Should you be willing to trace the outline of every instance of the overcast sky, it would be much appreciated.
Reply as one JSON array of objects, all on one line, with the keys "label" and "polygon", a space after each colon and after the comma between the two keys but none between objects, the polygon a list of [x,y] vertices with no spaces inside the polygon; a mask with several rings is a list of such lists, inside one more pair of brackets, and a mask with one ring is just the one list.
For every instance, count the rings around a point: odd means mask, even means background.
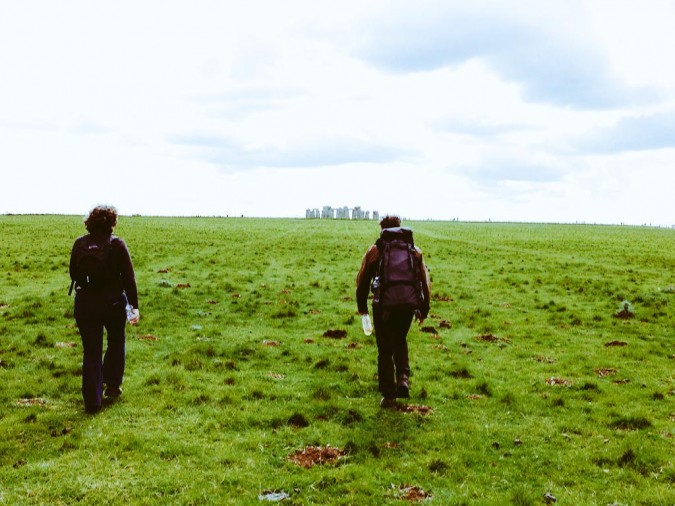
[{"label": "overcast sky", "polygon": [[305,216],[305,208],[354,206],[421,219],[613,223],[675,225],[675,29],[675,4],[672,0],[502,1],[409,0],[129,1],[0,1],[0,213],[53,213],[84,214],[97,203],[114,203],[122,214],[170,215]]}]

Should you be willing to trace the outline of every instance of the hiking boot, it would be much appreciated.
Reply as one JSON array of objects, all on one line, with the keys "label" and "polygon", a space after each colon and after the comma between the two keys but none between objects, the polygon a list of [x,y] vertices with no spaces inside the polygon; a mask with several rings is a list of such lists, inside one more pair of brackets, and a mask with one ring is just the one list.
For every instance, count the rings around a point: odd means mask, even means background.
[{"label": "hiking boot", "polygon": [[396,398],[392,397],[383,397],[380,402],[380,407],[386,409],[393,409],[397,407],[398,405]]},{"label": "hiking boot", "polygon": [[117,386],[107,386],[104,395],[107,398],[112,399],[116,399],[120,397],[122,393],[122,391],[121,387]]},{"label": "hiking boot", "polygon": [[408,376],[406,375],[402,375],[397,378],[397,391],[396,398],[408,398],[410,397],[409,393],[409,389]]}]

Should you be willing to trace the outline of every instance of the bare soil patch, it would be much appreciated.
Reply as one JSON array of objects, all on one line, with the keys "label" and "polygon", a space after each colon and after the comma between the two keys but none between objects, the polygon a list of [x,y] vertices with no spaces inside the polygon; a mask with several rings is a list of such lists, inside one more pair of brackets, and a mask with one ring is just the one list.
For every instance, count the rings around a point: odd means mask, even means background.
[{"label": "bare soil patch", "polygon": [[191,287],[190,283],[179,283],[175,286],[179,289],[182,289],[191,288]]},{"label": "bare soil patch", "polygon": [[346,337],[347,336],[347,332],[346,330],[338,329],[329,329],[323,333],[323,337],[331,338],[336,339],[342,339]]},{"label": "bare soil patch", "polygon": [[426,333],[437,334],[437,330],[432,326],[423,326],[425,327],[421,327],[420,331]]},{"label": "bare soil patch", "polygon": [[616,313],[615,313],[614,317],[625,320],[634,318],[635,314],[632,312],[626,307],[620,311]]},{"label": "bare soil patch", "polygon": [[430,414],[434,411],[430,406],[422,405],[416,405],[410,404],[398,403],[395,410],[405,413],[418,413],[424,415]]},{"label": "bare soil patch", "polygon": [[552,386],[570,386],[572,385],[572,381],[564,378],[552,377],[547,379],[546,380],[546,384]]},{"label": "bare soil patch", "polygon": [[264,346],[271,347],[276,347],[281,345],[282,344],[278,341],[272,340],[263,340],[261,344]]},{"label": "bare soil patch", "polygon": [[144,335],[139,335],[137,338],[137,339],[147,341],[156,341],[159,339],[155,336],[150,334],[146,334]]},{"label": "bare soil patch", "polygon": [[74,348],[78,345],[74,342],[56,342],[55,345],[56,348]]},{"label": "bare soil patch", "polygon": [[440,327],[443,328],[448,329],[452,328],[452,323],[446,320],[442,320],[439,324]]},{"label": "bare soil patch", "polygon": [[410,501],[420,501],[430,499],[431,495],[423,490],[421,487],[414,485],[404,484],[399,486],[396,494],[398,498],[403,500]]},{"label": "bare soil patch", "polygon": [[506,338],[502,338],[498,337],[493,334],[485,334],[477,336],[476,335],[475,339],[480,341],[487,342],[495,343],[498,342],[506,343],[510,343],[510,340]]},{"label": "bare soil patch", "polygon": [[598,376],[599,377],[603,377],[617,374],[617,370],[612,368],[599,368],[601,369],[596,369],[595,371]]},{"label": "bare soil patch", "polygon": [[326,445],[325,447],[318,446],[308,446],[301,450],[298,450],[287,457],[290,461],[304,468],[309,468],[315,465],[322,465],[336,462],[346,454],[343,450]]},{"label": "bare soil patch", "polygon": [[605,347],[616,347],[627,346],[628,343],[622,341],[614,340],[615,341],[611,341],[604,344]]}]

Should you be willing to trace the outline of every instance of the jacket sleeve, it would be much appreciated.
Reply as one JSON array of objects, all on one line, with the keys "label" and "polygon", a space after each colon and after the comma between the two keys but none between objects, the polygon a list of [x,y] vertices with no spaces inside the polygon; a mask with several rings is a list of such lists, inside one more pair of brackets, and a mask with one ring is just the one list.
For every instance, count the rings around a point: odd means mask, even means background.
[{"label": "jacket sleeve", "polygon": [[121,281],[129,303],[132,307],[138,309],[139,309],[137,288],[132,260],[127,246],[123,239],[118,238],[118,256],[120,271]]},{"label": "jacket sleeve", "polygon": [[374,277],[379,254],[376,246],[372,245],[366,252],[362,260],[360,269],[357,275],[356,282],[356,291],[357,309],[360,314],[364,314],[368,312],[368,299],[371,281]]}]

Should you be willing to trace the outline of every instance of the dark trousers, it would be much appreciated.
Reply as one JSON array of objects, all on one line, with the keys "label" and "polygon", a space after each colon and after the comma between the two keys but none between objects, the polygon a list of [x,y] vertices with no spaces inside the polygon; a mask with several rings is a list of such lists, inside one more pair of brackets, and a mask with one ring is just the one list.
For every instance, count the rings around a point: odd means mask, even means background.
[{"label": "dark trousers", "polygon": [[[99,408],[102,404],[103,384],[110,386],[121,386],[123,379],[125,364],[125,334],[127,297],[123,294],[112,295],[103,293],[90,293],[78,291],[75,298],[75,318],[81,336],[83,347],[82,380],[82,392],[85,408],[91,410]],[[107,347],[103,358],[103,337],[104,327],[107,333]]]},{"label": "dark trousers", "polygon": [[378,352],[378,382],[380,392],[386,397],[396,397],[396,378],[402,375],[408,376],[410,372],[408,351],[407,336],[413,317],[413,311],[384,311],[373,307],[374,327]]}]

